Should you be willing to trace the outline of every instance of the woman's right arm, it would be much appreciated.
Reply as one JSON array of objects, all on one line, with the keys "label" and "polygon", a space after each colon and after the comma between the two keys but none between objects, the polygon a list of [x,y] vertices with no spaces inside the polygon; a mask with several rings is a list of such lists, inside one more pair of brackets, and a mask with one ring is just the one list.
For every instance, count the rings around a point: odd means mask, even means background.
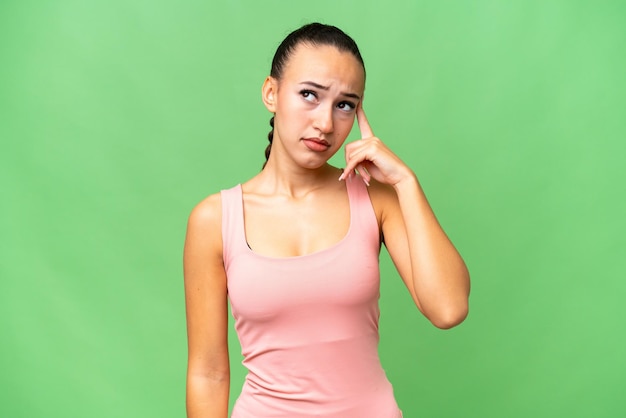
[{"label": "woman's right arm", "polygon": [[186,394],[187,416],[191,418],[227,418],[230,376],[227,334],[228,314],[226,276],[222,259],[221,200],[218,193],[209,197],[195,207],[189,218],[184,250],[184,274],[188,343],[187,389]]}]

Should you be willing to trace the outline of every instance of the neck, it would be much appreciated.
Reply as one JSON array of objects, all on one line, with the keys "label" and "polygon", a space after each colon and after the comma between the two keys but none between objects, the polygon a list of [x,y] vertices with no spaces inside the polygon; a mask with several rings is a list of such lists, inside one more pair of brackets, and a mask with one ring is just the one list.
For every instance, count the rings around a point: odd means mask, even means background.
[{"label": "neck", "polygon": [[290,164],[281,163],[271,156],[261,173],[255,178],[256,182],[255,189],[264,194],[282,195],[296,198],[304,196],[327,185],[331,182],[338,182],[338,178],[341,173],[340,170],[326,163],[317,168],[307,168]]}]

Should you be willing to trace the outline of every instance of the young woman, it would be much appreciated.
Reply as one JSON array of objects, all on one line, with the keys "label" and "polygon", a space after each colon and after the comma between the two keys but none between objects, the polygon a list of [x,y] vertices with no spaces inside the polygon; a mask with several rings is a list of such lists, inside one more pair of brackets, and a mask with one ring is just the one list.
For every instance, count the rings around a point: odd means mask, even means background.
[{"label": "young woman", "polygon": [[[439,225],[412,170],[373,133],[363,109],[365,67],[355,42],[336,27],[313,23],[292,32],[278,48],[262,90],[262,101],[273,115],[264,169],[249,181],[208,197],[191,212],[185,245],[184,266],[188,329],[187,416],[227,418],[229,389],[229,360],[227,344],[228,299],[231,305],[248,375],[231,417],[235,418],[285,417],[398,418],[402,416],[378,357],[379,248],[384,242],[401,277],[419,310],[438,328],[450,328],[461,322],[468,313],[469,276],[464,262]],[[328,159],[342,147],[356,118],[363,138],[345,145],[346,167],[342,170],[328,164]]]}]

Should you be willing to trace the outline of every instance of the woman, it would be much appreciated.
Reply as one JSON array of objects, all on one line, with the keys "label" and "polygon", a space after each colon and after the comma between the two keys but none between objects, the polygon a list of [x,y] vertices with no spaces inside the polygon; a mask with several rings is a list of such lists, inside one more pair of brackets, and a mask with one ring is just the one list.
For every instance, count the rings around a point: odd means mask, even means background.
[{"label": "woman", "polygon": [[[377,354],[379,277],[378,257],[381,244],[385,244],[401,277],[420,311],[438,328],[451,328],[462,321],[468,312],[469,276],[463,261],[439,225],[412,170],[373,135],[362,106],[366,71],[355,41],[336,27],[313,23],[292,32],[278,48],[262,90],[262,101],[273,115],[264,170],[243,184],[208,197],[193,210],[189,219],[184,259],[189,351],[187,382],[187,409],[189,417],[228,417],[229,363],[227,344],[227,306],[229,298],[248,374],[233,411],[232,418],[277,417],[397,418],[402,416]],[[343,171],[328,164],[328,159],[341,148],[356,118],[363,138],[345,146],[346,165]]]}]

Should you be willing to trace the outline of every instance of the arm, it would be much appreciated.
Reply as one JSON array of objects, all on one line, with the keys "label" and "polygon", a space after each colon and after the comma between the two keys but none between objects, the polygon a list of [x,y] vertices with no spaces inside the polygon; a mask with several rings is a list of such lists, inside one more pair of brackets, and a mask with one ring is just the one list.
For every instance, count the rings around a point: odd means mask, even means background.
[{"label": "arm", "polygon": [[387,189],[378,194],[383,195],[381,209],[381,223],[385,244],[395,265],[418,307],[435,326],[444,329],[450,328],[462,322],[467,315],[470,284],[468,271],[461,257],[439,224],[415,176],[411,173],[406,179],[389,188],[379,184],[378,189]]},{"label": "arm", "polygon": [[363,138],[346,146],[346,156],[347,164],[344,173],[351,173],[356,167],[368,183],[373,178],[370,194],[381,224],[385,244],[399,273],[409,290],[414,301],[422,313],[438,328],[450,328],[460,323],[467,316],[470,285],[469,274],[465,264],[439,224],[414,173],[373,134],[360,104],[357,115]]},{"label": "arm", "polygon": [[218,195],[214,195],[201,202],[192,212],[189,219],[184,251],[184,274],[188,343],[187,390],[186,394],[187,416],[191,418],[227,418],[230,375],[227,336],[228,319],[226,278],[222,258],[221,219],[221,201]]}]

